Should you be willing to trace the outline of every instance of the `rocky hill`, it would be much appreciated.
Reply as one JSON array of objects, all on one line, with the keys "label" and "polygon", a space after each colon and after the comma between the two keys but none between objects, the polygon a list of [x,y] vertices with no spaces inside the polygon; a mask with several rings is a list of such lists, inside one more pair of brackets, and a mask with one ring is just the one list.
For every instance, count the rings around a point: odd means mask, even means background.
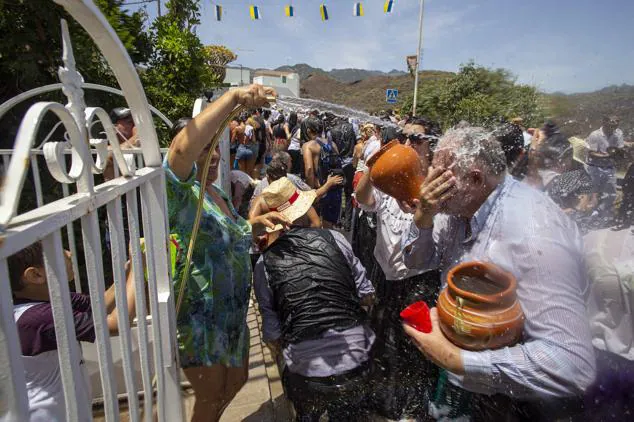
[{"label": "rocky hill", "polygon": [[[301,82],[301,93],[302,97],[324,100],[371,112],[389,108],[399,108],[401,100],[413,93],[413,79],[409,74],[396,76],[369,76],[363,79],[348,83],[340,81],[322,73],[316,73],[308,76]],[[451,77],[452,73],[437,71],[426,71],[420,73],[420,89],[424,89],[426,83],[432,83]],[[385,102],[386,89],[398,89],[399,102],[393,106]]]},{"label": "rocky hill", "polygon": [[393,69],[389,72],[385,72],[373,70],[356,69],[352,68],[340,69],[333,69],[330,71],[326,71],[320,68],[315,68],[307,64],[297,64],[292,66],[281,66],[274,70],[281,71],[289,71],[299,73],[301,81],[306,79],[312,75],[326,75],[340,82],[349,83],[360,81],[371,77],[384,76],[396,77],[406,75],[407,73]]},{"label": "rocky hill", "polygon": [[585,137],[593,130],[600,126],[602,115],[617,115],[621,121],[621,126],[627,138],[634,141],[634,86],[628,85],[606,87],[595,92],[571,94],[567,95],[558,93],[547,95],[550,102],[552,117],[560,122],[565,132],[569,134],[574,134]]},{"label": "rocky hill", "polygon": [[[399,109],[403,99],[413,94],[413,76],[396,70],[385,72],[359,69],[335,69],[328,71],[305,64],[298,64],[291,66],[282,66],[275,70],[298,72],[301,79],[301,96],[327,101],[371,112],[390,108]],[[621,120],[621,127],[628,138],[634,141],[634,86],[628,85],[606,87],[595,92],[571,94],[544,94],[544,101],[549,116],[558,122],[566,134],[585,137],[593,130],[599,127],[603,115],[618,115]],[[434,84],[451,77],[452,72],[436,71],[422,71],[420,75],[420,90],[424,90],[427,84]],[[387,88],[399,90],[399,102],[395,105],[386,104],[385,93]]]}]

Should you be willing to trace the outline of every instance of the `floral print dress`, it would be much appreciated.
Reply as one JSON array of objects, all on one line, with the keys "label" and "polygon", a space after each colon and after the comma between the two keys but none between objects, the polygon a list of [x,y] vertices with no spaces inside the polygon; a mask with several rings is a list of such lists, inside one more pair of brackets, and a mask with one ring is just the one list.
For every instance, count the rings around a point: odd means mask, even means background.
[{"label": "floral print dress", "polygon": [[[185,368],[221,364],[231,367],[242,367],[248,354],[249,336],[246,323],[252,276],[249,253],[251,238],[251,228],[248,222],[239,216],[224,192],[213,186],[226,201],[235,221],[224,214],[206,193],[201,222],[190,269],[191,273],[177,320],[178,342],[181,366]],[[170,170],[166,156],[163,165],[166,172],[168,212],[171,237],[179,246],[173,279],[175,295],[178,295],[188,246],[194,222],[200,190],[200,185],[196,178],[197,169],[195,163],[188,180],[182,181]]]}]

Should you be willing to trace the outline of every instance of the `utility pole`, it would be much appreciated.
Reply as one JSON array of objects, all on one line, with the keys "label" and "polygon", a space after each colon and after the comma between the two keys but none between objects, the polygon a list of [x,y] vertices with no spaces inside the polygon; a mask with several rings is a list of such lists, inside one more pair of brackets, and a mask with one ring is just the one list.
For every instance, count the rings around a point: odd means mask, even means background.
[{"label": "utility pole", "polygon": [[419,38],[418,43],[417,58],[415,70],[415,81],[413,101],[412,110],[412,115],[416,115],[417,100],[418,94],[418,88],[419,70],[421,59],[421,52],[423,40],[423,22],[424,8],[425,0],[420,0],[419,28]]},{"label": "utility pole", "polygon": [[161,17],[161,0],[155,0],[157,1],[158,11],[158,17]]}]

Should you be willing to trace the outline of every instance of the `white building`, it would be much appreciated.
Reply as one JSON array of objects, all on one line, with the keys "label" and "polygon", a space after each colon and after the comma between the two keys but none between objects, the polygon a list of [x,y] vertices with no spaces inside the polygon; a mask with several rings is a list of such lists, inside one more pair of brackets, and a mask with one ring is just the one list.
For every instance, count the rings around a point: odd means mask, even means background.
[{"label": "white building", "polygon": [[254,73],[253,83],[261,85],[274,87],[279,95],[298,98],[300,97],[300,78],[298,73],[277,71],[261,70]]},{"label": "white building", "polygon": [[225,78],[223,82],[232,86],[238,86],[247,85],[251,83],[251,74],[250,69],[241,67],[226,67],[226,73]]}]

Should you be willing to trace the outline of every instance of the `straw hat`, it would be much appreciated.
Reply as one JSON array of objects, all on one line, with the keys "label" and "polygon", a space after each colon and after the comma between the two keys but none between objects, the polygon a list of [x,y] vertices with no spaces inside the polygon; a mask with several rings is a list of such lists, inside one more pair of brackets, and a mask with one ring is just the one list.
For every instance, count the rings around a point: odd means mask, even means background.
[{"label": "straw hat", "polygon": [[[314,190],[304,191],[298,190],[294,184],[286,177],[282,177],[272,183],[262,191],[262,197],[267,206],[270,210],[279,212],[293,222],[308,212],[316,197],[316,193]],[[267,228],[267,232],[272,232],[280,230],[284,227],[278,224],[272,229]]]}]

